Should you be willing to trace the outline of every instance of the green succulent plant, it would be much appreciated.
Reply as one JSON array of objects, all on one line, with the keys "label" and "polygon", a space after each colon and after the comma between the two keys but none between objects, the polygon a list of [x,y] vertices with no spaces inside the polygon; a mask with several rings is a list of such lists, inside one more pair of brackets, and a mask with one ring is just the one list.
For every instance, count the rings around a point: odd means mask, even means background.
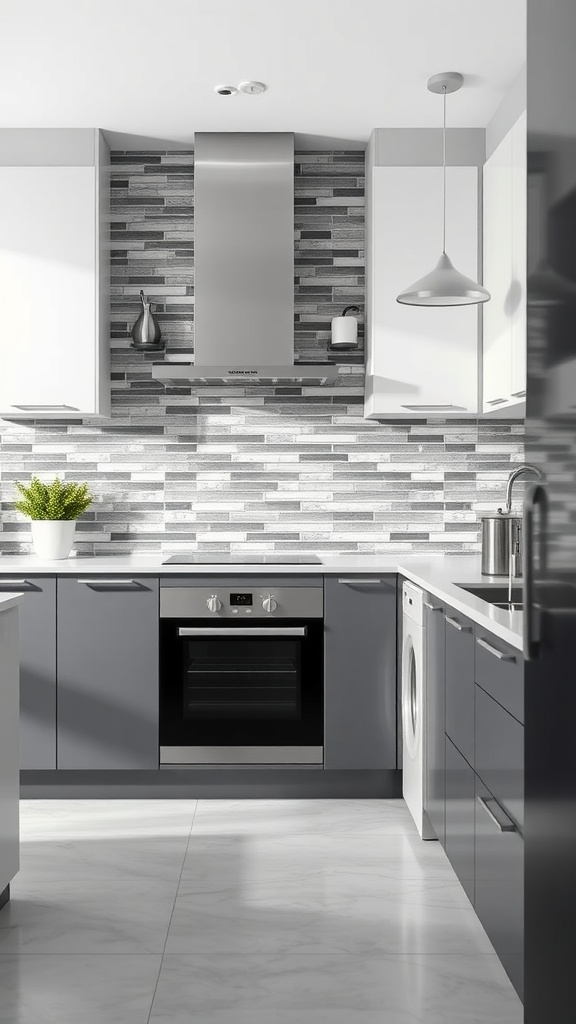
[{"label": "green succulent plant", "polygon": [[32,520],[74,520],[89,507],[93,499],[89,492],[87,483],[64,482],[57,478],[49,484],[45,483],[36,477],[32,477],[29,486],[17,481],[16,486],[22,496],[21,500],[15,501],[15,507],[24,515]]}]

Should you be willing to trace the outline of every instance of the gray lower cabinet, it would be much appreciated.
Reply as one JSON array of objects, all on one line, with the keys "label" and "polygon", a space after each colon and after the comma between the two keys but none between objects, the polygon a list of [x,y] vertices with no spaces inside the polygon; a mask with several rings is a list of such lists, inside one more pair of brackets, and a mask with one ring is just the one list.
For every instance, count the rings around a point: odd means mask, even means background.
[{"label": "gray lower cabinet", "polygon": [[515,824],[500,803],[480,780],[476,777],[475,874],[475,909],[501,961],[518,993],[522,997],[523,987],[523,840]]},{"label": "gray lower cabinet", "polygon": [[0,578],[0,593],[21,592],[25,595],[19,607],[20,689],[20,768],[25,769],[56,769],[56,581],[54,577]]},{"label": "gray lower cabinet", "polygon": [[57,765],[59,769],[156,769],[159,763],[158,728],[158,695],[159,579],[96,578],[92,579],[59,578],[58,583],[58,702],[57,706],[58,740]]},{"label": "gray lower cabinet", "polygon": [[474,904],[475,862],[475,776],[472,768],[451,741],[446,736],[445,851],[470,901]]},{"label": "gray lower cabinet", "polygon": [[446,631],[446,733],[471,765],[474,765],[474,686],[475,682],[474,667],[474,628],[472,622],[459,613],[448,608],[445,615]]},{"label": "gray lower cabinet", "polygon": [[396,593],[396,576],[371,577],[359,576],[355,577],[325,577],[325,718],[324,763],[326,769],[394,769],[396,765],[396,628],[397,616]]},{"label": "gray lower cabinet", "polygon": [[445,846],[445,617],[445,606],[435,598],[431,597],[425,601],[426,673],[426,767],[424,793],[424,807],[438,840]]}]

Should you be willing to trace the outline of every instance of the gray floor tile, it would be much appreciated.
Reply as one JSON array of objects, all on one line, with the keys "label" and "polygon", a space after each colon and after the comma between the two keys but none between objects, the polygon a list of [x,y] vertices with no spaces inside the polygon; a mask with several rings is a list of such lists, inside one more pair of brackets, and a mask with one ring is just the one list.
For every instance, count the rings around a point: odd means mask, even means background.
[{"label": "gray floor tile", "polygon": [[10,956],[0,955],[0,1023],[5,1024],[146,1024],[149,1014],[161,960],[161,956],[147,955],[134,956],[36,955]]},{"label": "gray floor tile", "polygon": [[273,1022],[292,1024],[352,1024],[357,1020],[367,1024],[522,1024],[522,1007],[495,955],[476,957],[454,955],[353,957],[340,955],[248,956],[165,956],[150,1019],[155,1024],[186,1024],[197,1021],[206,1024],[240,1024]]}]

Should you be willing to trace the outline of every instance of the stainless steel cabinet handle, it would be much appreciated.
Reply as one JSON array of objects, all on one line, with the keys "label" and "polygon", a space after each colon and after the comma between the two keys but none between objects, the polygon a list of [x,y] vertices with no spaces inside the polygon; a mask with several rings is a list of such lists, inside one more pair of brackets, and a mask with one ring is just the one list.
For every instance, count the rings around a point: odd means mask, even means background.
[{"label": "stainless steel cabinet handle", "polygon": [[339,584],[350,585],[378,585],[382,583],[382,580],[378,578],[339,578],[338,581]]},{"label": "stainless steel cabinet handle", "polygon": [[477,644],[500,660],[512,662],[516,662],[516,657],[510,654],[506,654],[494,647],[488,642],[482,638],[477,638]]},{"label": "stainless steel cabinet handle", "polygon": [[52,410],[55,411],[61,410],[74,411],[80,411],[78,407],[74,407],[66,404],[12,404],[11,407],[25,411],[45,410],[48,411]]},{"label": "stainless steel cabinet handle", "polygon": [[524,514],[523,531],[523,566],[524,588],[523,643],[523,652],[526,660],[538,659],[540,643],[540,608],[534,601],[534,564],[535,550],[534,523],[536,510],[539,509],[541,518],[539,551],[540,573],[544,572],[544,559],[545,553],[544,540],[546,533],[547,501],[546,492],[542,484],[537,483],[529,485],[525,492],[523,507]]},{"label": "stainless steel cabinet handle", "polygon": [[0,579],[0,587],[17,587],[30,586],[34,585],[25,579],[21,579],[8,578],[4,579]]},{"label": "stainless steel cabinet handle", "polygon": [[526,390],[519,390],[521,391],[514,392],[512,393],[512,397],[525,397],[526,395]]},{"label": "stainless steel cabinet handle", "polygon": [[467,625],[462,624],[456,620],[446,615],[445,618],[446,622],[455,628],[459,631],[468,632],[472,632],[472,627]]},{"label": "stainless steel cabinet handle", "polygon": [[302,637],[307,635],[307,627],[202,627],[180,627],[177,634],[182,637],[222,637],[263,636],[267,637],[286,636]]},{"label": "stainless steel cabinet handle", "polygon": [[77,580],[78,583],[92,587],[99,587],[108,586],[140,588],[141,584],[137,581],[133,579],[117,579],[95,578],[94,579],[86,578]]},{"label": "stainless steel cabinet handle", "polygon": [[452,404],[407,404],[400,407],[410,410],[425,409],[447,410],[450,409],[463,409],[463,407]]},{"label": "stainless steel cabinet handle", "polygon": [[[516,826],[500,806],[494,798],[485,798],[480,796],[477,798],[479,804],[498,828],[500,832],[517,832]],[[489,803],[494,805],[494,811],[489,805]]]},{"label": "stainless steel cabinet handle", "polygon": [[504,403],[507,400],[504,398],[497,398],[499,399],[487,401],[486,404],[489,405],[495,405]]},{"label": "stainless steel cabinet handle", "polygon": [[424,606],[431,611],[435,612],[438,611],[444,611],[443,606],[435,605],[425,601]]}]

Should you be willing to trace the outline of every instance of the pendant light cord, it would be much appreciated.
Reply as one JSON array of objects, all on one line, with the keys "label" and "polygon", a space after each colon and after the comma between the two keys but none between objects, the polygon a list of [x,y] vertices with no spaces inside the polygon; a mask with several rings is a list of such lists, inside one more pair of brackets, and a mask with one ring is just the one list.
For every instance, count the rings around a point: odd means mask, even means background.
[{"label": "pendant light cord", "polygon": [[443,246],[442,251],[444,256],[446,253],[446,96],[447,96],[445,84],[443,87]]}]

